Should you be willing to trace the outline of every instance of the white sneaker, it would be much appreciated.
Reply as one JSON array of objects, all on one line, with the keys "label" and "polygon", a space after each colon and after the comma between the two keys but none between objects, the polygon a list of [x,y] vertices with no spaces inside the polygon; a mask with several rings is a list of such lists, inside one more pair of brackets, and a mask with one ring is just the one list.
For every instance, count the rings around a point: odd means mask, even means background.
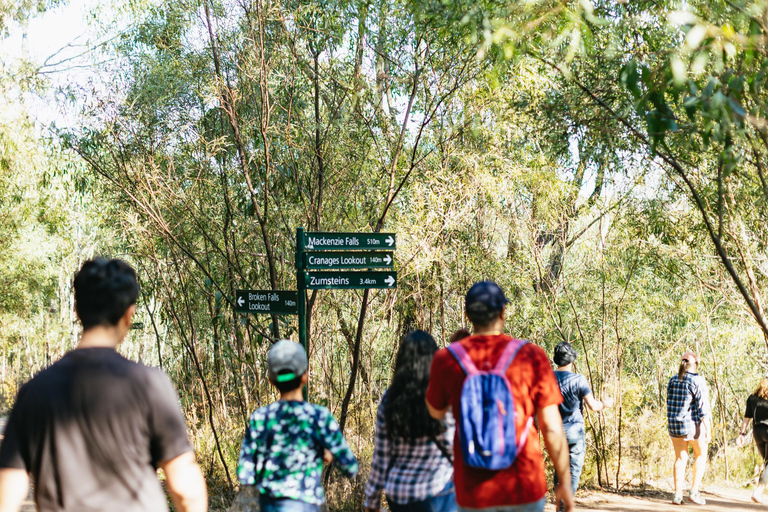
[{"label": "white sneaker", "polygon": [[683,495],[681,494],[675,494],[673,498],[673,504],[678,505],[682,505],[683,503]]},{"label": "white sneaker", "polygon": [[703,505],[707,504],[705,499],[701,497],[700,492],[696,492],[698,493],[691,493],[689,496],[689,501],[699,505]]}]

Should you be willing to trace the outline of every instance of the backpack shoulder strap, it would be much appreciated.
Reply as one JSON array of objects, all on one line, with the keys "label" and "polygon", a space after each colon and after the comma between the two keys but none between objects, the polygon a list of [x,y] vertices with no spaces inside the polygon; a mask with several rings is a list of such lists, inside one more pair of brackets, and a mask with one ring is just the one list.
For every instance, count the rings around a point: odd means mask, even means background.
[{"label": "backpack shoulder strap", "polygon": [[447,348],[450,353],[455,357],[463,370],[468,376],[474,374],[478,373],[478,370],[467,352],[458,340],[457,341],[450,344]]},{"label": "backpack shoulder strap", "polygon": [[529,342],[525,340],[511,339],[506,346],[499,359],[494,369],[495,372],[504,374],[509,366],[512,362],[521,348]]}]

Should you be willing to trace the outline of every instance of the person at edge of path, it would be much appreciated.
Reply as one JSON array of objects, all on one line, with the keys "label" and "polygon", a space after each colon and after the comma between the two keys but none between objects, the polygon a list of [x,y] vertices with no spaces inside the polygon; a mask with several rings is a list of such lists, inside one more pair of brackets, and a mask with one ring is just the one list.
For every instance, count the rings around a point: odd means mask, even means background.
[{"label": "person at edge of path", "polygon": [[156,468],[162,468],[166,476],[166,485],[177,511],[202,512],[207,510],[207,494],[205,482],[187,437],[186,426],[173,385],[162,371],[127,360],[116,351],[130,329],[139,290],[134,270],[122,260],[97,258],[86,262],[74,278],[75,311],[83,327],[78,346],[21,387],[9,418],[0,452],[0,512],[18,511],[27,496],[30,474],[34,479],[35,500],[38,512],[155,512],[168,510],[165,494],[157,478]]},{"label": "person at edge of path", "polygon": [[377,413],[373,460],[365,492],[365,511],[372,512],[379,510],[383,489],[391,512],[452,512],[457,511],[453,483],[452,447],[455,425],[449,413],[444,421],[432,419],[426,409],[425,398],[433,356],[438,349],[436,342],[429,333],[416,329],[405,336],[397,353],[392,383],[383,397]]},{"label": "person at edge of path", "polygon": [[[515,404],[516,433],[519,438],[527,434],[527,440],[521,447],[513,464],[501,470],[478,469],[465,464],[460,442],[459,427],[454,440],[454,481],[459,511],[528,512],[540,512],[544,510],[547,488],[543,456],[535,428],[530,420],[535,414],[548,451],[561,482],[570,482],[569,456],[568,447],[558,408],[562,398],[547,355],[540,347],[530,343],[522,346],[506,370]],[[465,297],[465,314],[473,326],[474,334],[459,341],[477,368],[493,368],[513,338],[503,333],[505,326],[505,308],[509,302],[498,285],[489,281],[482,281],[472,286]],[[466,375],[461,366],[448,349],[440,349],[433,360],[426,400],[432,418],[442,419],[451,407],[460,425],[461,395]],[[565,512],[573,511],[573,496],[570,486],[561,484],[555,488],[555,499]]]},{"label": "person at edge of path", "polygon": [[302,390],[308,381],[308,359],[302,346],[290,340],[281,340],[272,345],[267,354],[268,378],[281,394],[279,400],[256,410],[249,419],[240,453],[237,474],[241,485],[256,486],[261,512],[319,512],[325,503],[325,495],[322,483],[323,462],[331,462],[347,477],[354,477],[358,470],[358,464],[346,441],[336,420],[326,408],[304,401]]},{"label": "person at edge of path", "polygon": [[742,447],[745,443],[745,438],[750,421],[754,421],[753,430],[753,437],[755,444],[763,459],[764,463],[764,470],[761,478],[753,491],[752,500],[758,503],[764,504],[768,503],[763,494],[763,489],[768,481],[768,378],[763,378],[760,382],[757,388],[747,399],[744,417],[737,440],[737,445]]},{"label": "person at edge of path", "polygon": [[[573,364],[578,355],[576,351],[569,342],[561,342],[554,349],[553,361],[557,367],[555,373],[563,399],[559,407],[559,411],[562,418],[570,453],[570,466],[572,487],[574,495],[577,491],[586,453],[585,430],[583,408],[584,402],[593,411],[598,412],[613,406],[612,398],[606,398],[601,401],[595,398],[585,377],[573,372]],[[558,482],[557,475],[555,475],[555,486]]]},{"label": "person at edge of path", "polygon": [[705,404],[706,396],[702,379],[697,373],[699,358],[695,353],[689,351],[683,354],[677,374],[669,379],[667,391],[667,412],[668,430],[675,454],[674,471],[674,492],[673,503],[679,505],[683,503],[683,488],[685,481],[685,470],[688,459],[688,446],[692,448],[694,454],[693,475],[689,499],[694,504],[705,505],[706,501],[700,494],[701,483],[706,466],[709,423],[704,417],[708,408]]}]

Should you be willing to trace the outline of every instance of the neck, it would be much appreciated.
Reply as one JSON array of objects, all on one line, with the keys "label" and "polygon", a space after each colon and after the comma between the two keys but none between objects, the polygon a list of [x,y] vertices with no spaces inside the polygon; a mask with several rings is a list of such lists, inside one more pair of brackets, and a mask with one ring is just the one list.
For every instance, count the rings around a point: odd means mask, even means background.
[{"label": "neck", "polygon": [[559,371],[572,371],[572,363],[568,363],[570,364],[564,366],[560,366],[556,369]]},{"label": "neck", "polygon": [[280,401],[303,401],[303,397],[302,390],[304,386],[303,385],[298,388],[294,390],[283,393],[281,391],[280,397]]},{"label": "neck", "polygon": [[124,335],[118,326],[96,326],[83,331],[76,349],[91,348],[95,348],[99,347],[116,349],[118,345],[122,342]]},{"label": "neck", "polygon": [[473,326],[473,330],[475,335],[494,335],[503,334],[504,328],[504,320],[498,320],[486,326],[481,327],[479,326]]}]

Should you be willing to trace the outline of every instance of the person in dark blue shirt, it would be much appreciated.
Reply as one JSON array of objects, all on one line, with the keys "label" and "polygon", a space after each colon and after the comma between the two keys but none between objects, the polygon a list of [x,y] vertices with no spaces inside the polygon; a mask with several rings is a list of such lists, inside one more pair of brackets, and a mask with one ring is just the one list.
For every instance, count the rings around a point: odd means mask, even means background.
[{"label": "person in dark blue shirt", "polygon": [[[575,494],[578,486],[584,462],[586,449],[583,409],[584,402],[592,410],[598,412],[613,406],[613,400],[607,397],[602,401],[595,399],[585,376],[573,372],[573,362],[577,359],[577,354],[571,343],[561,342],[555,347],[553,359],[557,368],[555,374],[563,397],[563,401],[559,408],[569,446],[571,475],[573,492]],[[555,474],[555,482],[557,485],[557,478]]]}]

